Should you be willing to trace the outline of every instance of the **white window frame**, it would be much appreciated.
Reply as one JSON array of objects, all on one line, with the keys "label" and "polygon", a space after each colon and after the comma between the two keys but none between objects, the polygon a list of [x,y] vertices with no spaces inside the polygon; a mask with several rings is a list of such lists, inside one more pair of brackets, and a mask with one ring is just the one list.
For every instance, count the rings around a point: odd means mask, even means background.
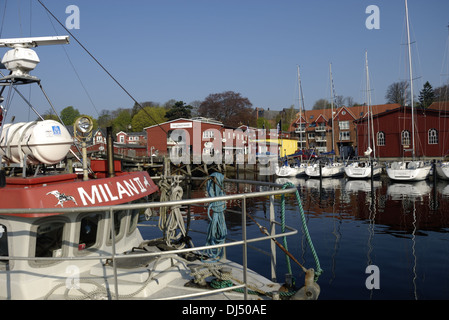
[{"label": "white window frame", "polygon": [[205,139],[214,138],[214,131],[210,130],[207,130],[203,132],[203,138]]},{"label": "white window frame", "polygon": [[339,121],[339,129],[342,130],[349,130],[350,128],[350,126],[349,121]]},{"label": "white window frame", "polygon": [[385,133],[383,131],[379,131],[378,133],[377,131],[377,146],[385,146]]},{"label": "white window frame", "polygon": [[341,131],[343,132],[339,132],[339,136],[340,140],[345,141],[351,140],[350,139],[350,132],[348,131]]},{"label": "white window frame", "polygon": [[401,133],[401,145],[405,146],[409,146],[411,144],[410,131],[406,130],[403,130]]},{"label": "white window frame", "polygon": [[429,129],[428,134],[428,144],[438,144],[438,131],[436,129],[432,128],[433,129]]}]

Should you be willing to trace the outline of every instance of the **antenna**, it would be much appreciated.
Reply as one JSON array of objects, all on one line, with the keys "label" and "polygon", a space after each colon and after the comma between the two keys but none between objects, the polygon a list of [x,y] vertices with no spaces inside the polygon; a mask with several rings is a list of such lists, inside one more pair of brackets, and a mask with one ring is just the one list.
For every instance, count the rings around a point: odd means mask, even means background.
[{"label": "antenna", "polygon": [[12,74],[0,80],[17,79],[31,81],[38,81],[38,79],[29,75],[30,71],[34,70],[37,65],[40,61],[36,52],[32,48],[39,46],[46,45],[69,44],[69,36],[51,36],[49,37],[38,37],[22,38],[0,39],[0,47],[7,47],[12,49],[7,51],[1,60],[0,67],[4,67],[10,71]]},{"label": "antenna", "polygon": [[44,45],[70,44],[69,43],[69,36],[49,36],[47,37],[38,37],[22,38],[0,39],[0,47],[19,48],[17,47],[31,48]]}]

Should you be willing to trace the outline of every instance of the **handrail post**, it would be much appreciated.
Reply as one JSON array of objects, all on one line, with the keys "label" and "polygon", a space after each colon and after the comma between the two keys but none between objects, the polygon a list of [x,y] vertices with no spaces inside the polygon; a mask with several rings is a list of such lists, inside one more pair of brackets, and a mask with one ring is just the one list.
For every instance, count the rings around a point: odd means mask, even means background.
[{"label": "handrail post", "polygon": [[116,253],[115,232],[115,228],[114,213],[112,205],[109,210],[111,222],[111,230],[112,250],[112,260],[114,277],[115,293],[116,299],[118,300],[119,299],[118,290],[118,282],[117,269],[115,255],[116,257]]},{"label": "handrail post", "polygon": [[[270,244],[271,254],[271,277],[273,282],[277,282],[276,269],[277,265],[276,252],[276,245],[272,240]],[[274,222],[275,221],[274,202],[274,196],[272,195],[268,197],[270,202],[269,207],[270,213],[269,211],[270,223],[270,236],[274,236],[276,233],[275,229],[276,225]],[[272,190],[275,188],[271,188]]]},{"label": "handrail post", "polygon": [[248,298],[247,274],[247,244],[246,223],[246,197],[243,198],[242,207],[242,230],[243,250],[243,283],[245,284],[244,291],[244,299],[247,300]]}]

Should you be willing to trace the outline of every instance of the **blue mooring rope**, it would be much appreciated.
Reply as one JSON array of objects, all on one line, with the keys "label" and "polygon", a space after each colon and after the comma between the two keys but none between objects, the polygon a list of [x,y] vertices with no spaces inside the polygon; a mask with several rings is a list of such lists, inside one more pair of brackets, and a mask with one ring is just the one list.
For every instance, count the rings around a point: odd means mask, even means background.
[{"label": "blue mooring rope", "polygon": [[[206,245],[213,245],[222,244],[225,242],[227,234],[227,229],[224,216],[224,212],[226,209],[226,201],[216,201],[210,203],[208,207],[208,216],[210,220],[207,232]],[[223,196],[225,193],[223,188],[224,176],[220,173],[216,172],[211,174],[211,178],[207,182],[207,192],[209,197]],[[221,259],[224,253],[224,248],[213,248],[205,250],[208,256],[215,261],[217,261]],[[211,217],[211,211],[213,212]]]}]

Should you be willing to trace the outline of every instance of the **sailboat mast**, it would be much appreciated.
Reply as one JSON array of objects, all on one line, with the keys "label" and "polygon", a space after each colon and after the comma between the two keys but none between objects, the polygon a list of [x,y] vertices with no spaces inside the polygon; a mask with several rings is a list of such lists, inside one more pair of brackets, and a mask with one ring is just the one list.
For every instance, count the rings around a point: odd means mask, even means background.
[{"label": "sailboat mast", "polygon": [[[299,65],[297,66],[298,72],[298,97],[299,115],[299,144],[302,151],[302,119],[301,94],[301,77],[299,73]],[[302,160],[302,155],[301,158]]]},{"label": "sailboat mast", "polygon": [[414,102],[413,81],[412,59],[411,52],[410,30],[409,20],[408,5],[407,0],[405,0],[406,20],[407,33],[408,51],[409,68],[411,97],[411,111],[412,133],[412,155],[413,161],[415,158],[415,132],[414,111]]},{"label": "sailboat mast", "polygon": [[329,64],[330,80],[331,99],[331,115],[332,133],[332,150],[330,151],[334,151],[334,153],[333,157],[335,158],[334,144],[334,125],[333,120],[334,122],[334,116],[333,112],[334,104],[333,86],[332,69],[332,65],[331,63]]},{"label": "sailboat mast", "polygon": [[374,155],[374,158],[376,158],[376,152],[374,136],[373,119],[373,117],[371,105],[370,82],[369,75],[368,58],[367,51],[365,51],[365,63],[366,83],[367,96],[366,97],[367,101],[368,123],[368,147],[371,148],[371,142],[373,146]]}]

